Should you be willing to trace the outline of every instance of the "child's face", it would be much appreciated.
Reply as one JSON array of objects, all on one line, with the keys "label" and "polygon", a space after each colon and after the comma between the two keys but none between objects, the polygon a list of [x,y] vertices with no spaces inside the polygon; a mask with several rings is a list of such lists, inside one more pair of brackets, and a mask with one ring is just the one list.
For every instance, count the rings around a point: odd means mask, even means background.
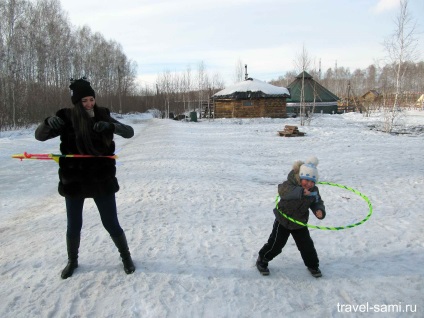
[{"label": "child's face", "polygon": [[311,181],[312,180],[301,179],[301,184],[302,188],[309,190],[313,188],[315,186],[315,182]]}]

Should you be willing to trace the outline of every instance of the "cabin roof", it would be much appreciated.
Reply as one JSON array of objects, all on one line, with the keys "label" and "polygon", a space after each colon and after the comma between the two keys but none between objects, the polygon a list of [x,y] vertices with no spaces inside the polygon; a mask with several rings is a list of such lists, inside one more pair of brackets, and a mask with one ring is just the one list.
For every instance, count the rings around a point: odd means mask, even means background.
[{"label": "cabin roof", "polygon": [[290,93],[288,89],[284,87],[275,86],[259,80],[257,79],[249,78],[245,80],[240,82],[239,82],[224,89],[216,93],[212,97],[219,99],[238,99],[261,98],[284,97],[290,97]]},{"label": "cabin roof", "polygon": [[338,97],[326,88],[314,80],[312,76],[305,71],[298,75],[294,81],[288,85],[291,97],[287,99],[287,103],[299,103],[301,99],[302,82],[303,80],[304,94],[304,102],[334,102],[340,99]]}]

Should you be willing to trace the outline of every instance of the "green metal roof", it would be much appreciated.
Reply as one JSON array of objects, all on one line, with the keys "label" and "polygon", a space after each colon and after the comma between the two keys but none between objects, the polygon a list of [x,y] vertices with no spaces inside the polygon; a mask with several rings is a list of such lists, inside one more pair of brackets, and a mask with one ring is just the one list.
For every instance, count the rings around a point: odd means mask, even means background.
[{"label": "green metal roof", "polygon": [[298,75],[294,81],[287,86],[290,92],[291,97],[287,99],[287,103],[300,103],[301,95],[302,81],[302,77],[304,82],[304,98],[306,103],[310,103],[314,102],[314,98],[316,103],[323,102],[336,102],[339,98],[323,86],[314,80],[310,74],[305,71]]}]

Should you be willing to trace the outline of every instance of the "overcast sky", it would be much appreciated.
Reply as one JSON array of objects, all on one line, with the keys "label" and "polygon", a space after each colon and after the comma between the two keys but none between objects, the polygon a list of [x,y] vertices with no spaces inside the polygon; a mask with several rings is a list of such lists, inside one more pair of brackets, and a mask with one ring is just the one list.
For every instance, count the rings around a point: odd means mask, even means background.
[{"label": "overcast sky", "polygon": [[[75,26],[88,25],[93,32],[99,32],[108,40],[114,40],[122,45],[124,52],[128,58],[136,62],[139,79],[147,83],[154,83],[157,75],[166,71],[176,72],[185,71],[189,66],[195,74],[199,63],[203,62],[207,71],[211,76],[218,72],[227,85],[232,84],[235,74],[236,65],[238,61],[248,65],[249,76],[265,81],[275,79],[289,71],[296,70],[296,61],[304,46],[313,61],[314,68],[318,69],[320,59],[322,71],[338,66],[349,67],[352,72],[357,68],[362,69],[385,58],[385,50],[382,42],[396,30],[395,19],[399,12],[399,0],[172,0],[122,0],[116,1],[94,0],[61,0],[63,10],[68,13],[71,24]],[[417,28],[420,52],[424,52],[424,0],[409,0],[409,11],[417,23]]]}]

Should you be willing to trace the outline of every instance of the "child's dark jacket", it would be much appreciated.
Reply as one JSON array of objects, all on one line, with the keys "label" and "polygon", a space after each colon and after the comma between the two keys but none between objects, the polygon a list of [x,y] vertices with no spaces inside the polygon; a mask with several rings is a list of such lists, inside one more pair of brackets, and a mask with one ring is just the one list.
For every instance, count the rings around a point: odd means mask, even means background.
[{"label": "child's dark jacket", "polygon": [[278,210],[274,208],[274,213],[279,223],[289,230],[301,229],[303,226],[293,222],[284,217],[279,211],[280,211],[290,217],[303,223],[308,223],[309,215],[309,208],[315,214],[317,210],[322,210],[324,219],[325,215],[325,208],[324,203],[320,197],[318,187],[314,186],[309,192],[316,192],[316,195],[308,196],[304,196],[304,190],[300,185],[298,171],[294,165],[294,169],[290,172],[286,181],[278,185],[278,191],[280,198],[278,205]]}]

